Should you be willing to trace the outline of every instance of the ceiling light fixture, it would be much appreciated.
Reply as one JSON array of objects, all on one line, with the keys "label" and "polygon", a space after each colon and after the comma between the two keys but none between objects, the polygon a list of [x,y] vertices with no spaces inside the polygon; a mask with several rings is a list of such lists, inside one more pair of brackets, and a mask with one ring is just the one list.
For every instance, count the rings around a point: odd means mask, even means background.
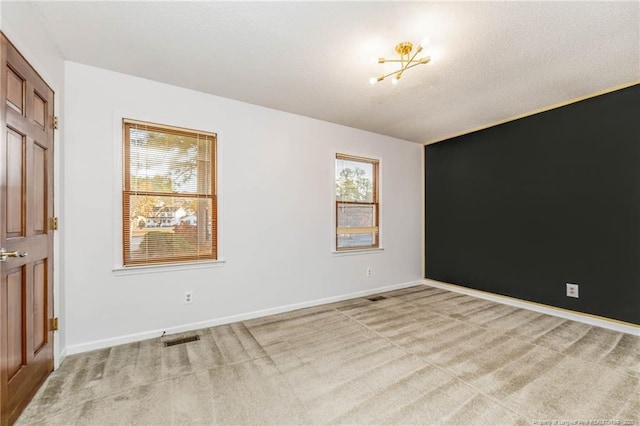
[{"label": "ceiling light fixture", "polygon": [[413,54],[412,55],[413,45],[411,42],[400,42],[395,48],[396,53],[400,56],[400,59],[393,59],[379,58],[377,62],[380,64],[389,63],[400,63],[400,69],[377,77],[373,77],[369,80],[371,84],[381,81],[393,74],[392,83],[396,84],[402,76],[405,70],[409,69],[421,64],[426,64],[430,62],[431,58],[430,56],[415,59],[416,57],[423,49],[426,42],[421,42]]}]

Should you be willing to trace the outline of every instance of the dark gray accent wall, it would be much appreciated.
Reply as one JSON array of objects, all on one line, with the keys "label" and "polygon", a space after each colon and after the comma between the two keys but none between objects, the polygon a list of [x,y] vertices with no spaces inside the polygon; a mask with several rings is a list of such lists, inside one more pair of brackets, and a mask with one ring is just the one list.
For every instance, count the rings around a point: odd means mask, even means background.
[{"label": "dark gray accent wall", "polygon": [[[426,277],[432,279],[498,294],[634,323],[640,325],[640,84],[496,126],[426,146],[425,153]],[[566,296],[566,282],[579,284],[580,298],[573,299]]]}]

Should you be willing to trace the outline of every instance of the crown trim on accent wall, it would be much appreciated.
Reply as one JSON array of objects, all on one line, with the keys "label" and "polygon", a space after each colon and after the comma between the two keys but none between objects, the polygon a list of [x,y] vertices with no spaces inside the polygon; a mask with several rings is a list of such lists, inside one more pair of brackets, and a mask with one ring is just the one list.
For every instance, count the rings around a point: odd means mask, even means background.
[{"label": "crown trim on accent wall", "polygon": [[489,128],[534,115],[545,112],[568,105],[610,93],[640,84],[640,80],[636,80],[636,81],[625,83],[580,97],[535,110],[512,117],[468,130],[462,132],[449,135],[443,138],[440,138],[424,142],[424,146],[472,133]]}]

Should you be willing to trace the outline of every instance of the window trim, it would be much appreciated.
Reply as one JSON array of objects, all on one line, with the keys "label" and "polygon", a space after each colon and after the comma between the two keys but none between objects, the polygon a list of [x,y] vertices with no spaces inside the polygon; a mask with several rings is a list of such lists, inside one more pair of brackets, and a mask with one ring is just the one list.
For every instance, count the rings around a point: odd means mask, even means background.
[{"label": "window trim", "polygon": [[224,266],[225,261],[221,259],[216,260],[205,260],[188,262],[172,263],[157,263],[145,265],[115,266],[112,269],[113,274],[117,276],[142,275],[152,273],[160,273],[192,270],[209,269],[218,268]]},{"label": "window trim", "polygon": [[[334,168],[334,172],[332,177],[333,181],[334,212],[333,216],[334,222],[333,231],[334,239],[332,251],[335,254],[342,254],[358,252],[371,252],[382,251],[383,249],[380,243],[381,239],[380,218],[380,159],[374,158],[335,152],[333,158]],[[350,202],[338,201],[336,191],[336,176],[337,160],[342,160],[366,163],[373,165],[373,182],[372,186],[373,198],[373,202]],[[376,233],[375,244],[364,246],[338,247],[340,230],[345,230],[351,227],[339,227],[338,213],[339,204],[371,205],[375,207],[375,226],[369,227],[353,227],[353,229],[365,230],[371,230]],[[365,234],[370,232],[359,232]]]},{"label": "window trim", "polygon": [[[199,265],[224,263],[220,256],[219,246],[220,242],[220,224],[218,188],[218,141],[216,133],[189,128],[162,124],[151,121],[134,120],[120,115],[119,124],[121,134],[120,149],[119,175],[120,179],[119,201],[120,207],[119,233],[121,238],[119,257],[119,263],[114,266],[113,272],[120,276],[124,274],[116,272],[125,270],[140,271],[136,273],[153,272],[158,269],[164,270],[191,269]],[[128,205],[127,200],[135,193],[144,193],[143,195],[169,196],[183,198],[197,198],[203,194],[166,193],[155,191],[131,191],[130,182],[131,177],[129,153],[129,129],[131,125],[139,125],[156,131],[192,137],[196,136],[206,136],[211,138],[211,194],[204,197],[211,200],[211,225],[212,251],[210,255],[181,256],[161,259],[156,261],[127,261],[128,251],[126,241],[130,234],[131,221],[125,219],[131,214],[125,209]]]}]

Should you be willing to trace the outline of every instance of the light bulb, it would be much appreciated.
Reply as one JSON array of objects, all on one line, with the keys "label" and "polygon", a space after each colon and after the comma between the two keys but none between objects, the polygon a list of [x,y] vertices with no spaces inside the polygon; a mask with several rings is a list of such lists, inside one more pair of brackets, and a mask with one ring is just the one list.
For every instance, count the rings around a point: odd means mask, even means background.
[{"label": "light bulb", "polygon": [[392,84],[397,84],[399,80],[397,76],[394,76],[392,79]]},{"label": "light bulb", "polygon": [[369,81],[372,85],[376,83],[379,80],[375,77],[371,77]]}]

